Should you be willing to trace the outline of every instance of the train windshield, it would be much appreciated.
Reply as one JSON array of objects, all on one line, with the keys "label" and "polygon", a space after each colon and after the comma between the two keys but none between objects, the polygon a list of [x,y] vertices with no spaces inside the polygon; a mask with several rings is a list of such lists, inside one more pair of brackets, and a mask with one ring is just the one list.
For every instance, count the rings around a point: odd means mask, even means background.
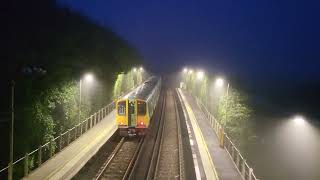
[{"label": "train windshield", "polygon": [[121,101],[119,102],[118,103],[118,115],[126,115],[126,101]]},{"label": "train windshield", "polygon": [[137,114],[142,116],[146,114],[146,103],[142,101],[138,101],[137,103],[138,107],[137,105],[138,112],[139,113]]}]

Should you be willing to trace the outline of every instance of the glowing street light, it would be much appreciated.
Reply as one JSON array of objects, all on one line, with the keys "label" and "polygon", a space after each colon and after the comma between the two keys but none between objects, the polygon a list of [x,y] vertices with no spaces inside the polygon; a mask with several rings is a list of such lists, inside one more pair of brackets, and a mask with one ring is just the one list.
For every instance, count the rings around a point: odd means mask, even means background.
[{"label": "glowing street light", "polygon": [[303,125],[305,122],[306,121],[305,118],[299,115],[298,115],[294,117],[293,120],[296,125]]},{"label": "glowing street light", "polygon": [[187,67],[186,69],[185,67],[183,70],[183,73],[187,73],[188,71]]},{"label": "glowing street light", "polygon": [[201,80],[204,78],[204,72],[202,71],[198,71],[197,73],[197,77],[200,81]]},{"label": "glowing street light", "polygon": [[140,67],[139,70],[140,71],[142,72],[144,70],[143,67]]},{"label": "glowing street light", "polygon": [[[229,101],[228,103],[229,99],[229,89],[230,85],[228,82],[227,86],[226,95],[226,107],[225,120],[225,124],[223,125],[226,125],[227,119],[228,108],[230,107],[228,107]],[[224,79],[221,78],[217,78],[215,82],[215,85],[220,88],[222,88],[224,84]]]},{"label": "glowing street light", "polygon": [[136,72],[137,70],[137,68],[133,68],[133,72]]},{"label": "glowing street light", "polygon": [[191,69],[187,72],[190,74],[194,73],[193,72],[193,70]]},{"label": "glowing street light", "polygon": [[[84,79],[84,80],[88,82],[92,82],[94,78],[93,74],[89,73],[87,74],[85,74]],[[80,79],[80,81],[81,81],[81,80]]]},{"label": "glowing street light", "polygon": [[[94,78],[93,74],[89,73],[88,73],[83,76],[83,80],[80,77],[79,88],[79,111],[78,116],[79,126],[81,122],[81,108],[82,92],[82,84],[83,82],[81,81],[91,82],[95,79]],[[80,130],[80,136],[82,133],[82,126],[79,127],[81,127]]]},{"label": "glowing street light", "polygon": [[218,78],[218,80],[217,78],[215,83],[217,87],[222,87],[224,84],[224,80],[222,78]]}]

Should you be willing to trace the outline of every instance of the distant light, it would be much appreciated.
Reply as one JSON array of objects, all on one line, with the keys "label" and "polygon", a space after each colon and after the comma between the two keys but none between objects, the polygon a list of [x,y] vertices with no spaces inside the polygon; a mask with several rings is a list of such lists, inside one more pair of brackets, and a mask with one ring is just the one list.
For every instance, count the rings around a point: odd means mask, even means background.
[{"label": "distant light", "polygon": [[190,74],[194,73],[193,72],[193,70],[191,69],[187,72]]},{"label": "distant light", "polygon": [[142,71],[144,70],[143,67],[140,67],[139,70]]},{"label": "distant light", "polygon": [[197,74],[197,78],[201,80],[204,78],[204,72],[202,71],[198,71]]},{"label": "distant light", "polygon": [[296,123],[294,124],[301,125],[305,123],[305,118],[301,116],[295,116],[293,119],[293,121]]},{"label": "distant light", "polygon": [[85,74],[84,79],[85,81],[92,82],[94,78],[93,74],[89,73],[87,74]]},{"label": "distant light", "polygon": [[218,78],[218,80],[217,78],[215,83],[217,87],[222,87],[224,84],[224,80],[222,78]]},{"label": "distant light", "polygon": [[137,70],[137,68],[133,68],[133,71],[136,72]]},{"label": "distant light", "polygon": [[186,69],[185,67],[183,70],[184,73],[187,73],[188,71],[187,67]]}]

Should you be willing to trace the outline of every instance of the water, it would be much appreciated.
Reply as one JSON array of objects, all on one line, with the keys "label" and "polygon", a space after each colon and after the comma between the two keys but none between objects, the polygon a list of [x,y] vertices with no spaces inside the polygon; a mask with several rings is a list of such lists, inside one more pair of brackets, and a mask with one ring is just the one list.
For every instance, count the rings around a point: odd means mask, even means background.
[{"label": "water", "polygon": [[287,116],[270,117],[264,118],[255,117],[257,123],[256,130],[257,139],[250,144],[247,152],[249,161],[252,165],[256,174],[260,179],[273,180],[320,180],[320,129],[319,124],[317,124],[315,120],[308,120],[301,123],[296,123],[292,118]]}]

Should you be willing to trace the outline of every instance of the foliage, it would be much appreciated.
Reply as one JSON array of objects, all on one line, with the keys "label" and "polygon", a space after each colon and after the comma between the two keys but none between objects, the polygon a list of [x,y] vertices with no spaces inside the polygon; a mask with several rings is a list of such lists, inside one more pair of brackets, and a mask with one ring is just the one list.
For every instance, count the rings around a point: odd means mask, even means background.
[{"label": "foliage", "polygon": [[[81,107],[81,120],[108,103],[112,99],[113,86],[119,72],[128,71],[129,67],[136,65],[141,59],[133,47],[107,28],[96,24],[80,14],[73,12],[66,8],[58,7],[53,0],[32,0],[28,1],[18,0],[4,2],[3,6],[6,7],[3,17],[7,17],[3,24],[5,31],[0,34],[2,40],[0,44],[2,49],[0,65],[3,69],[0,77],[2,82],[10,82],[12,78],[16,81],[15,102],[15,158],[21,157],[45,142],[51,140],[60,133],[78,123],[79,103],[79,80],[85,72],[92,72],[95,76],[95,83],[83,88]],[[6,96],[0,104],[3,109],[8,110],[9,104],[9,92],[5,92]],[[8,83],[1,83],[1,89],[8,89]],[[128,83],[127,88],[132,86],[133,80],[127,78]],[[7,162],[7,152],[0,159]],[[55,151],[56,145],[49,147],[51,151]],[[38,73],[39,69],[46,70]]]},{"label": "foliage", "polygon": [[[220,99],[220,101],[218,107],[218,114],[217,116],[220,121],[224,126],[225,124],[225,129],[227,133],[238,146],[241,146],[241,138],[246,139],[248,134],[249,128],[249,120],[251,113],[251,111],[247,104],[245,96],[241,95],[239,92],[234,89],[230,89],[228,95],[223,95]],[[244,142],[243,140],[242,143]]]},{"label": "foliage", "polygon": [[113,93],[113,98],[115,99],[119,97],[121,95],[123,87],[123,83],[125,75],[122,73],[120,75],[119,73],[115,83]]},{"label": "foliage", "polygon": [[225,129],[227,133],[239,148],[243,148],[248,141],[248,139],[252,134],[250,125],[251,109],[248,104],[247,99],[245,95],[234,88],[230,88],[227,96],[226,92],[226,88],[222,87],[218,88],[208,82],[215,82],[215,77],[208,76],[201,80],[196,78],[195,73],[187,73],[182,76],[182,80],[186,85],[187,90],[201,101],[209,110],[220,122],[221,124],[225,125]]}]

